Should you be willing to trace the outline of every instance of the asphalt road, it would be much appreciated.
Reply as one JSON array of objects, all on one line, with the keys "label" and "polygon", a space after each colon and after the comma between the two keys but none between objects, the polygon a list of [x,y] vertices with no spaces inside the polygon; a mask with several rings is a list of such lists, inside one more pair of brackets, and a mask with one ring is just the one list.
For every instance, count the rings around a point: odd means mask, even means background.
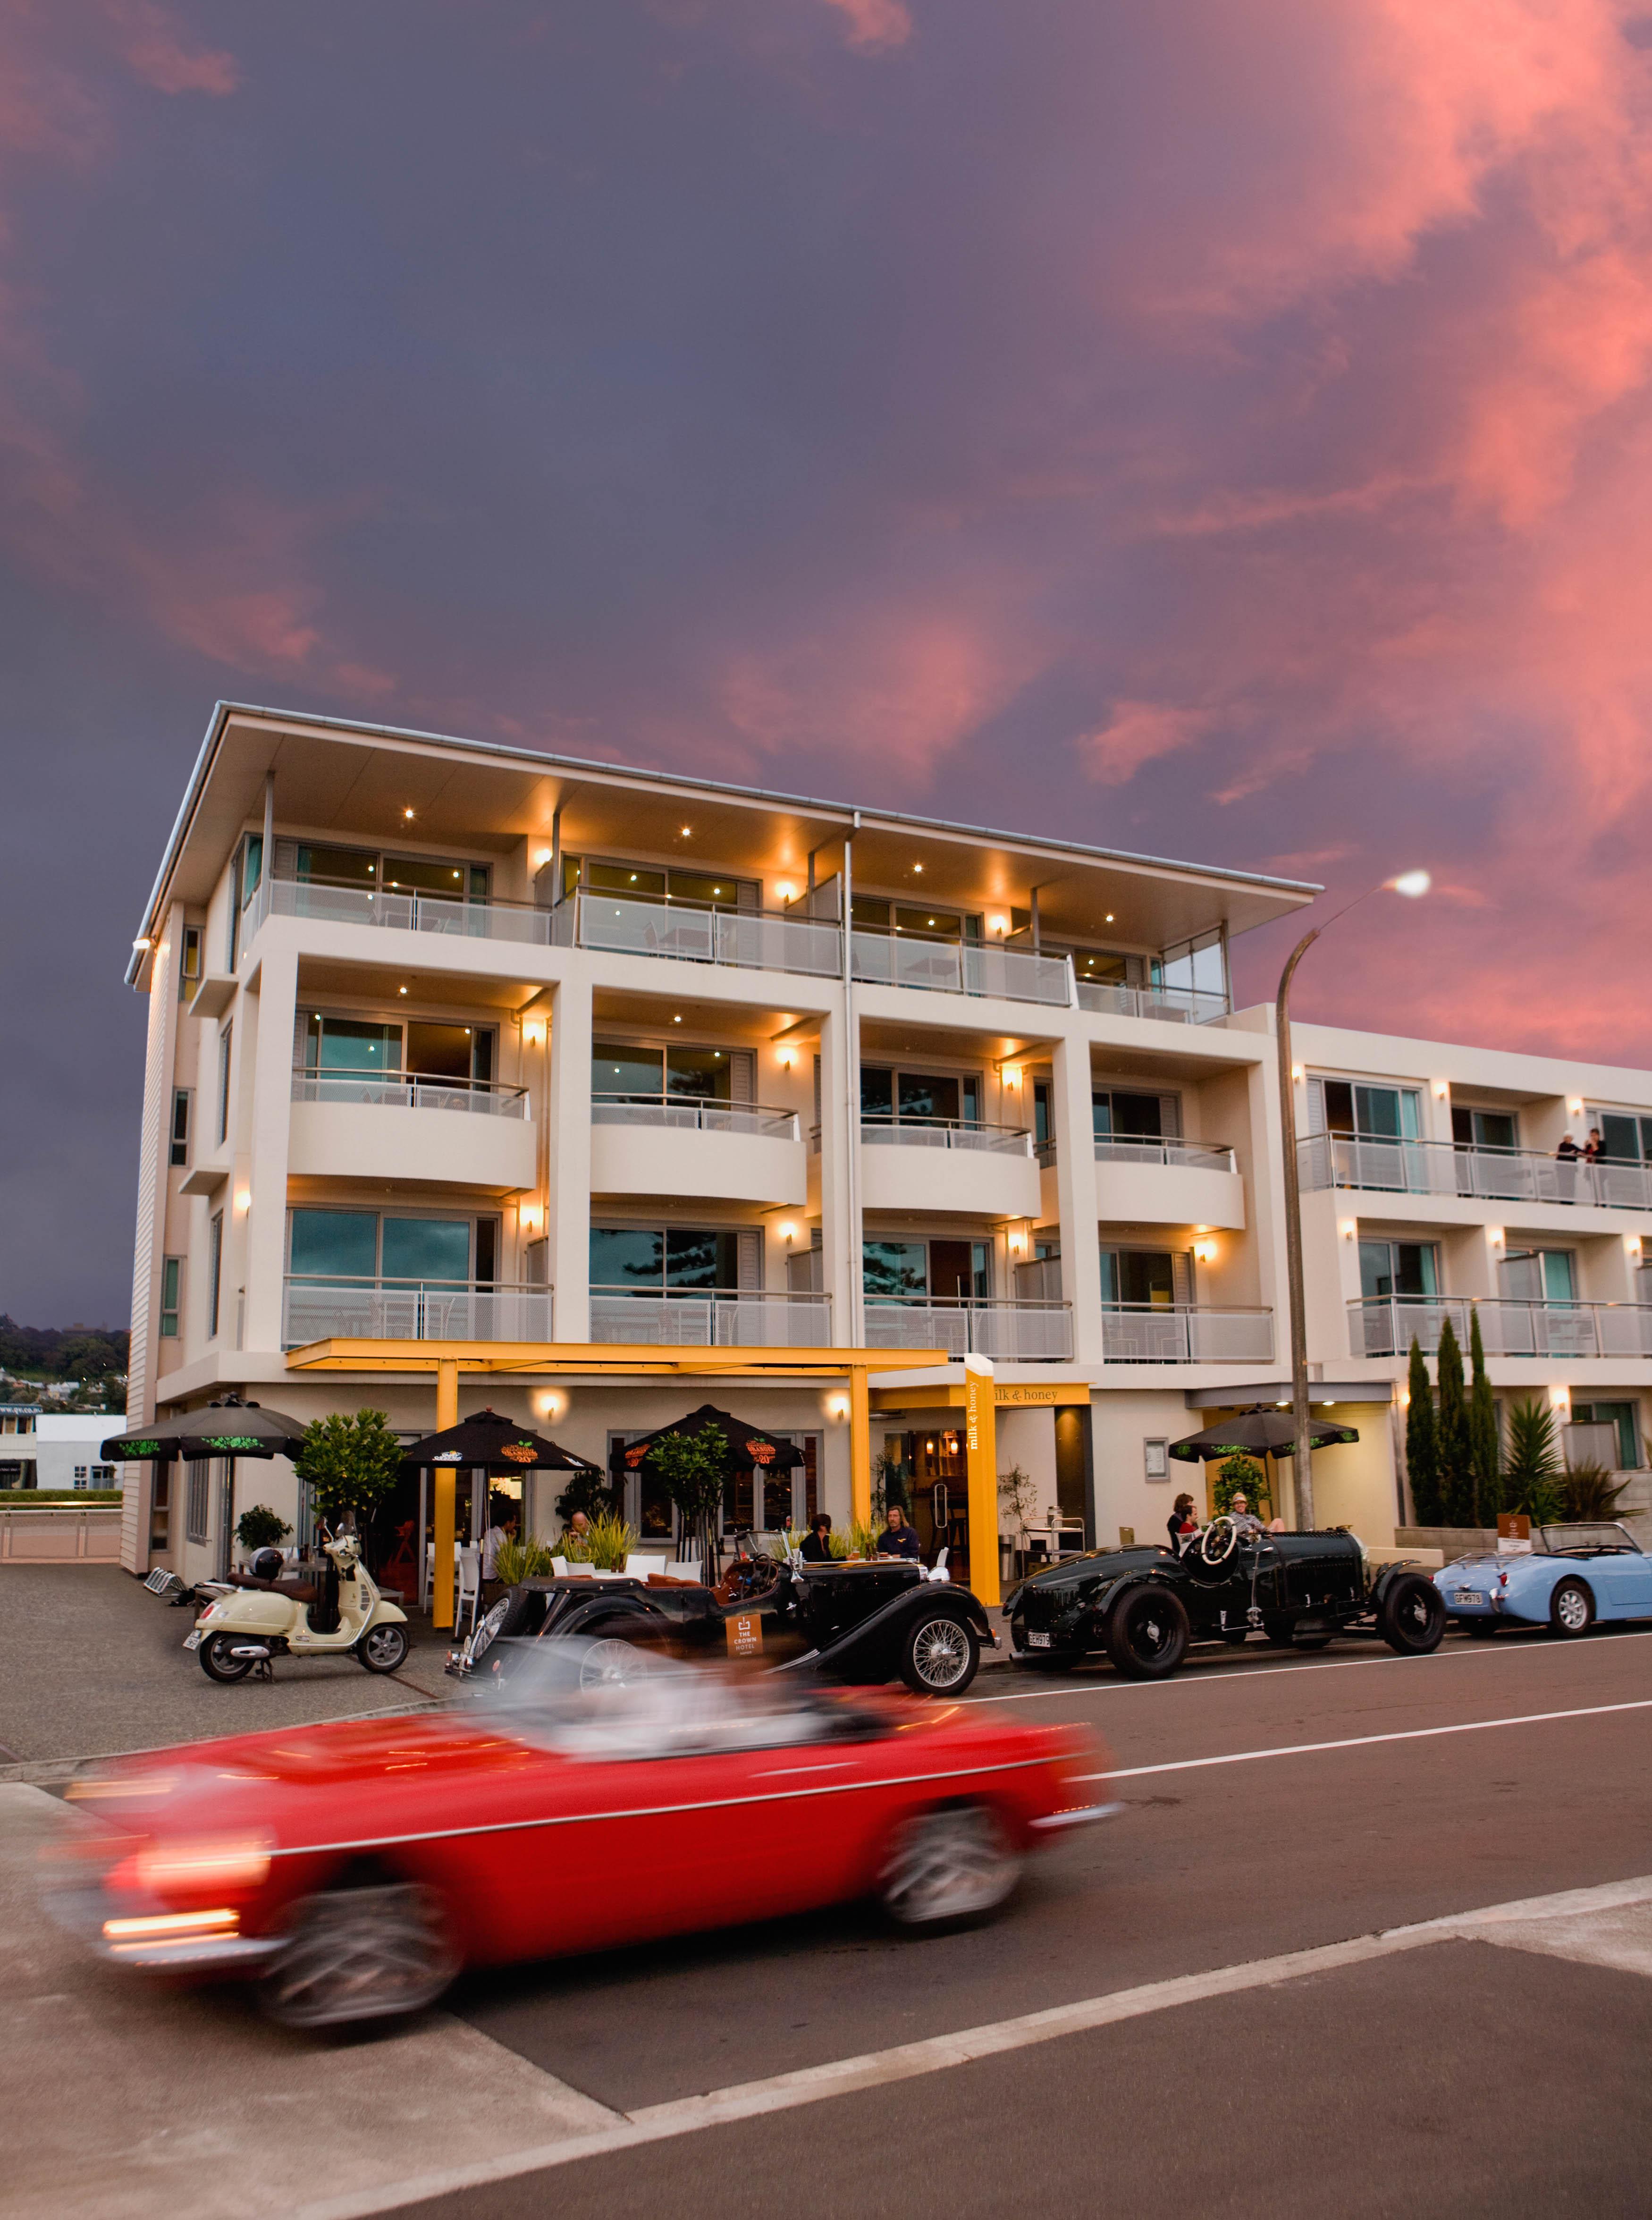
[{"label": "asphalt road", "polygon": [[[472,1980],[418,2026],[362,2042],[281,2037],[232,1995],[171,1997],[90,1969],[34,1923],[0,1861],[0,2042],[20,2080],[0,2136],[0,2173],[20,2220],[85,2211],[109,2220],[158,2220],[171,2212],[491,2220],[523,2216],[741,2215],[1091,2215],[1123,2200],[1138,2215],[1643,2214],[1652,2201],[1652,1633],[1608,1632],[1576,1645],[1522,1637],[1405,1661],[1349,1643],[1310,1658],[1213,1649],[1168,1684],[985,1675],[973,1695],[1022,1716],[1082,1721],[1111,1752],[1123,1814],[1053,1848],[994,1924],[930,1942],[892,1939],[859,1910]],[[1409,1936],[1409,1925],[1572,1890],[1596,1894],[1536,1918]],[[36,1790],[16,1789],[18,1842],[69,1821]],[[70,2083],[99,2091],[97,2107],[65,2109],[54,2094]],[[1015,2016],[1059,2011],[1032,2040]],[[750,2086],[789,2073],[803,2078],[776,2093]]]}]

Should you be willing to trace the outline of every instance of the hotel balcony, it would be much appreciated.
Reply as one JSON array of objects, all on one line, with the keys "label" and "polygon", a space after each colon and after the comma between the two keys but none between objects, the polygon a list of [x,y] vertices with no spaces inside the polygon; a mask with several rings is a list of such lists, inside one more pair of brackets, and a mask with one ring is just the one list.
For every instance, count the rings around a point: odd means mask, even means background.
[{"label": "hotel balcony", "polygon": [[1114,1136],[1094,1138],[1098,1220],[1110,1223],[1195,1225],[1242,1230],[1246,1223],[1244,1185],[1231,1147],[1178,1139]]},{"label": "hotel balcony", "polygon": [[1021,1301],[986,1298],[868,1297],[865,1303],[866,1346],[884,1350],[945,1349],[955,1360],[976,1353],[996,1362],[1070,1361],[1073,1355],[1071,1306],[1063,1301]]},{"label": "hotel balcony", "polygon": [[937,1118],[862,1116],[861,1200],[863,1210],[975,1214],[995,1218],[1036,1217],[1040,1208],[1040,1180],[1030,1132],[1021,1128]]},{"label": "hotel balcony", "polygon": [[761,1106],[627,1095],[592,1098],[591,1191],[604,1195],[670,1195],[801,1207],[806,1201],[807,1159],[796,1113]]},{"label": "hotel balcony", "polygon": [[1652,1211],[1652,1164],[1610,1158],[1593,1164],[1527,1151],[1474,1147],[1447,1142],[1323,1133],[1309,1136],[1300,1144],[1300,1180],[1304,1189],[1339,1188],[1520,1202]]},{"label": "hotel balcony", "polygon": [[821,1348],[831,1346],[831,1297],[820,1293],[789,1294],[766,1292],[642,1290],[593,1286],[589,1293],[590,1334],[593,1343],[706,1347],[769,1347]]},{"label": "hotel balcony", "polygon": [[1078,1007],[1099,1014],[1147,1018],[1163,1022],[1205,1024],[1220,1021],[1230,1013],[1231,1004],[1225,995],[1195,988],[1170,986],[1135,987],[1119,983],[1079,980],[1075,987]]},{"label": "hotel balcony", "polygon": [[314,1277],[288,1278],[284,1286],[283,1347],[292,1348],[330,1338],[410,1341],[548,1342],[552,1338],[552,1290],[539,1286]]},{"label": "hotel balcony", "polygon": [[1356,1356],[1406,1356],[1414,1337],[1427,1355],[1437,1352],[1443,1325],[1449,1317],[1460,1344],[1468,1349],[1474,1313],[1478,1314],[1487,1356],[1575,1359],[1652,1357],[1652,1305],[1413,1296],[1357,1299],[1349,1304],[1350,1348]]},{"label": "hotel balcony", "polygon": [[547,936],[560,945],[829,978],[841,976],[841,941],[838,927],[831,923],[773,912],[718,908],[664,896],[645,899],[579,890],[553,910],[537,913],[552,926]]},{"label": "hotel balcony", "polygon": [[1102,1307],[1102,1356],[1107,1363],[1272,1363],[1274,1354],[1273,1314],[1271,1309],[1147,1303],[1105,1303]]},{"label": "hotel balcony", "polygon": [[857,928],[851,933],[851,960],[857,982],[1067,1007],[1073,1004],[1072,971],[1069,959],[998,946]]},{"label": "hotel balcony", "polygon": [[292,1176],[412,1181],[473,1186],[500,1194],[532,1188],[536,1180],[536,1134],[524,1088],[415,1074],[359,1073],[336,1070],[292,1074],[289,1169]]}]

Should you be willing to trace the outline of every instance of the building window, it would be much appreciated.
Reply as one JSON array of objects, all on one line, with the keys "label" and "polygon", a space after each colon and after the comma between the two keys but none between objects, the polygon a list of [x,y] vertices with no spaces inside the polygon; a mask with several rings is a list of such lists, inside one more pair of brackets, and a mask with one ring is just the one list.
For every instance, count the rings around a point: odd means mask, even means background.
[{"label": "building window", "polygon": [[112,1464],[98,1463],[92,1466],[90,1469],[91,1484],[97,1488],[115,1485],[117,1469]]},{"label": "building window", "polygon": [[1314,1076],[1308,1082],[1310,1131],[1380,1140],[1415,1140],[1420,1136],[1420,1090],[1364,1084]]},{"label": "building window", "polygon": [[751,1100],[753,1061],[750,1051],[684,1045],[666,1048],[602,1039],[593,1043],[592,1088],[594,1101],[728,1102]]},{"label": "building window", "polygon": [[1435,1298],[1439,1293],[1438,1250],[1436,1244],[1361,1239],[1359,1247],[1362,1297],[1370,1300],[1394,1297]]},{"label": "building window", "polygon": [[1511,1151],[1518,1147],[1518,1128],[1514,1116],[1506,1113],[1483,1111],[1453,1104],[1451,1113],[1453,1139],[1457,1147],[1486,1151]]},{"label": "building window", "polygon": [[36,1487],[36,1466],[34,1460],[0,1459],[0,1490],[29,1489]]},{"label": "building window", "polygon": [[759,883],[722,874],[565,855],[563,859],[564,898],[577,889],[658,902],[664,897],[674,901],[713,909],[757,910],[760,905]]},{"label": "building window", "polygon": [[1567,1306],[1576,1300],[1576,1275],[1574,1252],[1565,1250],[1511,1250],[1499,1266],[1499,1292],[1506,1300]]},{"label": "building window", "polygon": [[405,1216],[328,1209],[293,1209],[289,1222],[289,1273],[294,1280],[372,1283],[379,1280],[407,1285],[454,1286],[490,1283],[496,1276],[497,1219]]},{"label": "building window", "polygon": [[1192,1259],[1190,1252],[1152,1250],[1108,1247],[1100,1250],[1101,1293],[1104,1304],[1166,1307],[1186,1305],[1192,1301]]},{"label": "building window", "polygon": [[217,1108],[215,1140],[221,1145],[227,1140],[229,1123],[233,1025],[227,1025],[221,1029],[219,1039]]},{"label": "building window", "polygon": [[486,902],[489,890],[489,867],[447,857],[415,857],[283,839],[277,843],[276,876],[304,883],[355,889],[368,894],[378,891],[433,895],[459,901]]},{"label": "building window", "polygon": [[1636,1115],[1590,1106],[1586,1119],[1587,1127],[1599,1131],[1601,1137],[1601,1155],[1611,1160],[1632,1163],[1652,1162],[1652,1115]]},{"label": "building window", "polygon": [[1634,1470],[1642,1465],[1636,1405],[1631,1401],[1574,1402],[1571,1415],[1572,1424],[1613,1427],[1617,1436],[1616,1456],[1611,1461],[1618,1470]]},{"label": "building window", "polygon": [[190,1090],[180,1088],[174,1090],[171,1133],[170,1162],[172,1166],[184,1166],[188,1164],[191,1095]]},{"label": "building window", "polygon": [[1152,983],[1155,987],[1183,989],[1227,998],[1227,985],[1225,934],[1220,928],[1213,928],[1202,934],[1168,947],[1152,961]]},{"label": "building window", "polygon": [[163,1266],[159,1332],[162,1338],[177,1338],[179,1334],[179,1319],[182,1258],[171,1256],[164,1260]]},{"label": "building window", "polygon": [[222,1263],[223,1214],[221,1211],[212,1216],[209,1229],[209,1271],[208,1338],[215,1338],[219,1331]]},{"label": "building window", "polygon": [[179,972],[179,1000],[186,1001],[200,982],[202,970],[202,929],[199,926],[185,926],[182,928]]},{"label": "building window", "polygon": [[863,1064],[861,1072],[861,1115],[863,1122],[976,1127],[981,1124],[981,1080],[978,1074],[931,1074]]},{"label": "building window", "polygon": [[903,938],[939,942],[980,944],[982,938],[982,920],[979,914],[958,913],[938,907],[899,904],[875,895],[851,895],[851,925],[854,930],[892,933]]},{"label": "building window", "polygon": [[185,1535],[191,1543],[204,1543],[209,1540],[209,1490],[210,1459],[189,1460],[186,1469]]},{"label": "building window", "polygon": [[[489,1084],[494,1076],[495,1028],[447,1023],[364,1020],[313,1011],[301,1013],[299,1047],[307,1076],[323,1078],[333,1073],[347,1079],[408,1076],[452,1082],[458,1086]],[[331,1090],[322,1099],[348,1099]]]},{"label": "building window", "polygon": [[1156,1139],[1179,1137],[1181,1127],[1179,1096],[1114,1089],[1092,1091],[1093,1133],[1097,1139]]},{"label": "building window", "polygon": [[[727,1228],[627,1228],[592,1226],[589,1237],[589,1281],[594,1291],[652,1294],[737,1290],[742,1285],[742,1246],[757,1252],[761,1231]],[[750,1274],[750,1285],[759,1284],[761,1269]]]},{"label": "building window", "polygon": [[967,1240],[895,1241],[867,1238],[863,1244],[863,1288],[868,1299],[921,1298],[935,1303],[989,1298],[991,1294],[992,1243]]}]

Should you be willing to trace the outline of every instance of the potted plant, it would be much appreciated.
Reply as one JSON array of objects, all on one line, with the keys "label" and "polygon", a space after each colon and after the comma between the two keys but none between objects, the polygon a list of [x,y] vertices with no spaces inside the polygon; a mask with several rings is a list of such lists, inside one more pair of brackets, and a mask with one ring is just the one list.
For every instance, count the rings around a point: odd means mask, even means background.
[{"label": "potted plant", "polygon": [[402,1448],[383,1411],[365,1407],[352,1416],[336,1412],[312,1422],[306,1430],[294,1470],[309,1488],[313,1509],[335,1530],[348,1519],[365,1535],[399,1480]]},{"label": "potted plant", "polygon": [[271,1506],[255,1504],[243,1512],[235,1526],[235,1538],[242,1551],[242,1562],[246,1563],[261,1549],[283,1546],[293,1530]]}]

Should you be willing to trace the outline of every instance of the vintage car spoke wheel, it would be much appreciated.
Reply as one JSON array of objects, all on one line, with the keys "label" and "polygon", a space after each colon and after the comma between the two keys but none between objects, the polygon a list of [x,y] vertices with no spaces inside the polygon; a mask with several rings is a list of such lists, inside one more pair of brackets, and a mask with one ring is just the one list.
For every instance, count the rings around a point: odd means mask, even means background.
[{"label": "vintage car spoke wheel", "polygon": [[1594,1602],[1587,1587],[1581,1580],[1568,1578],[1558,1582],[1551,1593],[1549,1617],[1550,1632],[1562,1638],[1574,1638],[1587,1632],[1594,1618]]},{"label": "vintage car spoke wheel", "polygon": [[653,1671],[655,1661],[648,1652],[614,1636],[592,1639],[580,1663],[580,1686],[583,1690],[627,1685]]},{"label": "vintage car spoke wheel", "polygon": [[415,1885],[340,1888],[302,1901],[297,1907],[289,1940],[261,1983],[261,2001],[269,2016],[289,2028],[310,2028],[400,2015],[423,2009],[443,1992],[458,1970],[458,1957],[448,1937],[439,1901],[433,1892]]},{"label": "vintage car spoke wheel", "polygon": [[1166,1677],[1178,1668],[1185,1654],[1191,1632],[1188,1613],[1179,1597],[1164,1586],[1149,1585],[1127,1592],[1108,1615],[1105,1633],[1107,1651],[1117,1670],[1131,1678]]},{"label": "vintage car spoke wheel", "polygon": [[1427,1655],[1438,1648],[1448,1619],[1444,1602],[1432,1581],[1420,1574],[1402,1574],[1387,1590],[1379,1618],[1379,1631],[1388,1646],[1400,1655]]},{"label": "vintage car spoke wheel", "polygon": [[979,1662],[979,1640],[971,1626],[951,1612],[937,1612],[918,1618],[907,1631],[902,1649],[901,1674],[909,1687],[922,1694],[953,1696],[966,1689],[974,1678]]},{"label": "vintage car spoke wheel", "polygon": [[878,1880],[878,1899],[886,1914],[902,1928],[919,1930],[982,1917],[1001,1904],[1012,1893],[1021,1864],[996,1816],[982,1804],[949,1805],[907,1821],[897,1832]]},{"label": "vintage car spoke wheel", "polygon": [[397,1670],[407,1658],[408,1642],[404,1627],[391,1621],[371,1627],[357,1645],[356,1653],[360,1662],[369,1671],[375,1674],[387,1674]]},{"label": "vintage car spoke wheel", "polygon": [[235,1647],[253,1645],[259,1637],[250,1633],[233,1634],[220,1632],[210,1635],[203,1644],[198,1653],[203,1671],[216,1682],[229,1684],[240,1681],[251,1672],[256,1661],[252,1658],[240,1658],[232,1655]]},{"label": "vintage car spoke wheel", "polygon": [[520,1587],[513,1587],[496,1602],[482,1618],[471,1638],[469,1660],[473,1668],[495,1643],[518,1635],[532,1618],[533,1610],[530,1592]]}]

